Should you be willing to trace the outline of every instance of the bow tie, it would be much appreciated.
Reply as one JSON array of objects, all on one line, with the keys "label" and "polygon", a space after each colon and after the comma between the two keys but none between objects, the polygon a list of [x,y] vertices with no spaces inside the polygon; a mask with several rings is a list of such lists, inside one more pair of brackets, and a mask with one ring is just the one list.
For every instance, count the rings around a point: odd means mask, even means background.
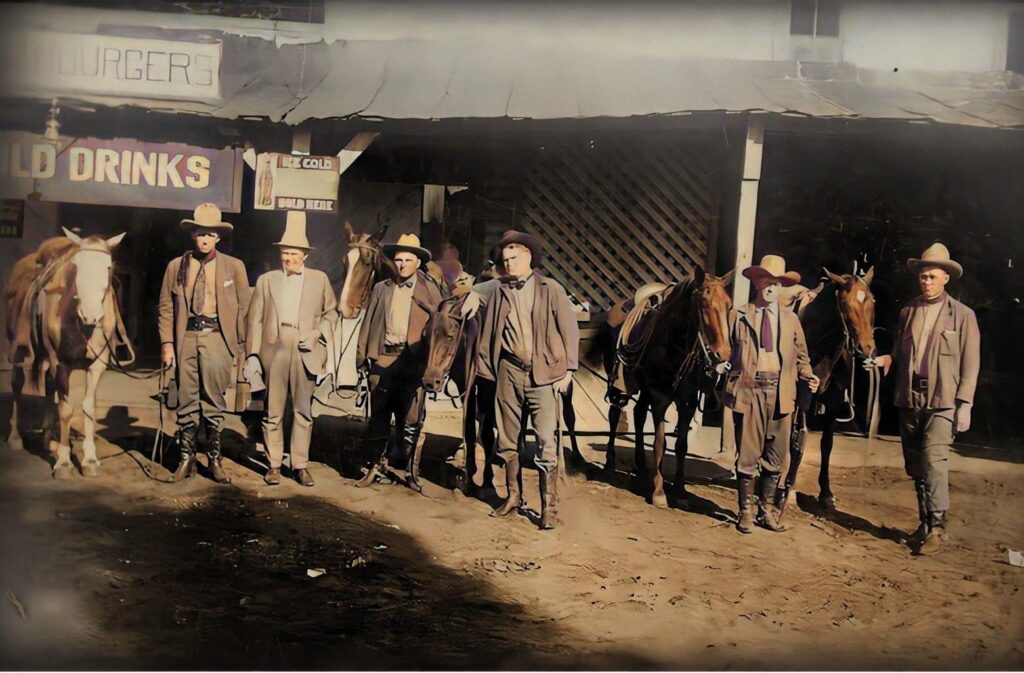
[{"label": "bow tie", "polygon": [[527,281],[525,280],[511,280],[507,282],[509,289],[520,290],[525,286]]},{"label": "bow tie", "polygon": [[406,288],[412,288],[414,285],[414,280],[411,279],[407,281],[399,284],[399,287]]}]

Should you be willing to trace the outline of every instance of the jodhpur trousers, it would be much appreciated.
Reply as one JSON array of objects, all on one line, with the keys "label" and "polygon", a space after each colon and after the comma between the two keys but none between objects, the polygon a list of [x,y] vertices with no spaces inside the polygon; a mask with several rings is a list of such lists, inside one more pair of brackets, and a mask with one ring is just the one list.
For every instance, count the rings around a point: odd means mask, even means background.
[{"label": "jodhpur trousers", "polygon": [[385,451],[393,417],[397,435],[408,457],[418,441],[425,415],[425,391],[422,384],[423,364],[417,360],[413,360],[408,350],[404,350],[397,358],[392,355],[382,355],[374,364],[369,376],[371,415],[367,429],[366,440],[372,444],[373,460],[382,459]]},{"label": "jodhpur trousers", "polygon": [[912,479],[925,483],[927,512],[946,512],[949,508],[949,455],[953,440],[953,422],[950,417],[952,413],[948,410],[924,409],[920,410],[900,408],[900,432],[906,472]]},{"label": "jodhpur trousers", "polygon": [[204,417],[211,427],[220,427],[227,407],[225,396],[231,382],[234,360],[219,330],[185,331],[177,349],[178,367],[178,394],[179,406],[177,410],[178,426],[197,424]]},{"label": "jodhpur trousers", "polygon": [[560,453],[557,435],[559,419],[560,395],[553,385],[534,386],[529,372],[503,359],[498,368],[496,386],[497,450],[505,461],[517,452],[522,424],[522,413],[525,407],[537,437],[538,447],[537,466],[547,472],[557,469]]},{"label": "jodhpur trousers", "polygon": [[785,453],[788,452],[792,430],[793,414],[777,415],[775,411],[777,407],[778,385],[777,379],[757,383],[753,391],[753,403],[750,413],[744,414],[733,412],[737,453],[736,473],[753,478],[761,473],[776,474],[780,472]]}]

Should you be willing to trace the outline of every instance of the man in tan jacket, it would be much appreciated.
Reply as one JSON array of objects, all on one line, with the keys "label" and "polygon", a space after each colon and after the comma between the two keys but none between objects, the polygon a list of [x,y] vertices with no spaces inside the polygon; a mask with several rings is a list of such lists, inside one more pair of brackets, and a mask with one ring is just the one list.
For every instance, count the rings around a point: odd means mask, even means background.
[{"label": "man in tan jacket", "polygon": [[796,314],[779,302],[782,287],[795,285],[801,279],[797,273],[785,271],[785,259],[776,255],[765,255],[759,265],[746,268],[742,274],[751,280],[756,293],[755,300],[730,314],[730,329],[732,352],[727,379],[725,404],[733,410],[737,451],[736,471],[739,506],[738,530],[743,533],[753,533],[755,505],[759,505],[761,523],[770,530],[782,530],[774,500],[784,453],[789,447],[798,378],[806,382],[812,392],[818,388],[818,380],[811,368],[803,329]]},{"label": "man in tan jacket", "polygon": [[257,380],[260,367],[265,372],[266,390],[266,413],[263,426],[270,466],[263,480],[269,485],[279,485],[284,452],[283,416],[289,397],[293,407],[293,422],[290,441],[290,464],[296,481],[307,488],[315,485],[308,466],[312,426],[312,399],[318,375],[323,374],[325,353],[317,341],[328,338],[337,319],[335,295],[325,272],[305,267],[305,261],[311,249],[305,231],[305,213],[288,211],[285,233],[278,245],[283,268],[265,273],[258,278],[248,316],[246,376],[252,386]]},{"label": "man in tan jacket", "polygon": [[366,474],[356,485],[362,487],[373,484],[385,463],[392,417],[407,460],[407,486],[421,493],[422,487],[418,479],[421,454],[419,440],[425,416],[425,393],[422,382],[427,353],[424,332],[427,323],[443,299],[442,289],[421,267],[431,260],[431,253],[420,245],[419,236],[404,233],[395,244],[382,246],[382,252],[393,259],[398,277],[379,282],[374,286],[360,330],[356,360],[369,376],[371,415],[364,441],[370,446],[371,462]]},{"label": "man in tan jacket", "polygon": [[579,331],[575,313],[561,284],[537,272],[542,256],[540,242],[530,234],[509,230],[498,243],[498,265],[506,272],[503,277],[476,284],[463,307],[463,315],[473,315],[480,305],[485,305],[477,360],[480,376],[496,382],[497,451],[504,461],[508,494],[506,502],[492,512],[491,516],[506,516],[521,506],[519,483],[520,459],[518,450],[524,412],[528,414],[538,440],[538,456],[535,462],[539,470],[542,508],[540,526],[544,530],[557,526],[557,488],[561,457],[558,432],[562,399],[572,382],[573,374],[578,368]]},{"label": "man in tan jacket", "polygon": [[227,404],[225,398],[233,374],[235,357],[241,349],[245,334],[244,321],[251,295],[245,268],[241,261],[215,249],[221,237],[232,231],[232,225],[222,221],[220,209],[212,203],[203,203],[195,209],[193,219],[182,220],[181,225],[192,237],[194,248],[171,261],[166,268],[159,298],[158,311],[163,366],[169,368],[177,365],[176,375],[179,405],[177,409],[177,444],[181,452],[181,460],[172,480],[178,481],[191,476],[196,471],[196,447],[200,420],[205,418],[207,426],[209,469],[213,479],[221,484],[231,482],[222,467],[221,427]]},{"label": "man in tan jacket", "polygon": [[919,257],[908,260],[908,267],[918,278],[921,294],[901,309],[893,354],[875,358],[874,363],[887,372],[892,363],[896,363],[895,404],[900,410],[901,439],[907,475],[914,479],[917,494],[920,525],[912,537],[921,555],[940,552],[946,533],[946,514],[949,508],[949,453],[955,436],[970,429],[971,411],[980,368],[980,333],[974,311],[946,294],[946,283],[963,275],[963,267],[951,258],[945,245],[936,242]]}]

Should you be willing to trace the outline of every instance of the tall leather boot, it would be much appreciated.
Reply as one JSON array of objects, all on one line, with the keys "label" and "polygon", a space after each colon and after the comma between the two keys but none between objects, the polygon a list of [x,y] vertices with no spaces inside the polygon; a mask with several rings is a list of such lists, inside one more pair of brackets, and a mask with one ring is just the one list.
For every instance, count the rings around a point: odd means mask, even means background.
[{"label": "tall leather boot", "polygon": [[504,504],[492,511],[490,515],[496,517],[503,517],[517,510],[521,505],[521,492],[519,482],[519,476],[520,470],[518,453],[513,453],[506,459],[505,472],[506,485],[508,492],[508,496]]},{"label": "tall leather boot", "polygon": [[171,482],[178,482],[190,477],[196,473],[196,447],[198,436],[198,424],[190,423],[179,427],[176,438],[176,442],[180,452],[180,463],[171,478]]},{"label": "tall leather boot", "polygon": [[212,479],[216,482],[222,484],[227,484],[231,483],[231,479],[226,473],[223,468],[222,461],[221,436],[221,428],[216,426],[208,426],[208,452],[209,468]]},{"label": "tall leather boot", "polygon": [[918,550],[918,555],[930,555],[938,553],[941,549],[946,540],[946,512],[940,511],[928,513],[928,533]]},{"label": "tall leather boot", "polygon": [[378,480],[382,472],[388,449],[388,437],[365,440],[371,447],[369,453],[372,462],[370,464],[365,475],[353,485],[356,487],[361,488],[370,486]]},{"label": "tall leather boot", "polygon": [[739,510],[739,514],[737,524],[737,530],[743,533],[752,533],[754,529],[754,524],[756,500],[754,494],[754,481],[753,477],[742,475],[737,475],[737,486]]},{"label": "tall leather boot", "polygon": [[785,530],[781,522],[781,512],[774,502],[780,475],[776,474],[765,473],[760,476],[760,490],[759,507],[761,520],[765,528],[777,532]]},{"label": "tall leather boot", "polygon": [[927,494],[926,483],[922,480],[915,480],[915,488],[917,500],[919,519],[919,527],[910,535],[910,541],[915,544],[922,544],[929,532],[929,520],[926,502]]},{"label": "tall leather boot", "polygon": [[403,443],[407,460],[407,466],[406,485],[411,489],[419,493],[423,491],[422,485],[419,480],[419,475],[420,463],[422,456],[422,448],[419,444],[419,439],[422,428],[422,424],[411,425],[407,425],[404,429]]},{"label": "tall leather boot", "polygon": [[539,526],[541,530],[551,530],[561,523],[557,515],[557,495],[560,470],[558,464],[549,471],[542,469],[540,471],[541,514]]}]

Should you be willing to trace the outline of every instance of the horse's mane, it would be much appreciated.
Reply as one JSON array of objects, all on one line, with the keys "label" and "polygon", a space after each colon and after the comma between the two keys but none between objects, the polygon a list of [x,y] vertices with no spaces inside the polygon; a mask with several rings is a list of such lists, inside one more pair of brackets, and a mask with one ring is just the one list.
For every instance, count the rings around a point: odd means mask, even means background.
[{"label": "horse's mane", "polygon": [[805,332],[805,337],[812,366],[825,357],[833,355],[844,338],[844,334],[836,300],[836,295],[839,288],[835,283],[826,282],[819,296],[805,308],[801,316],[801,323]]}]

